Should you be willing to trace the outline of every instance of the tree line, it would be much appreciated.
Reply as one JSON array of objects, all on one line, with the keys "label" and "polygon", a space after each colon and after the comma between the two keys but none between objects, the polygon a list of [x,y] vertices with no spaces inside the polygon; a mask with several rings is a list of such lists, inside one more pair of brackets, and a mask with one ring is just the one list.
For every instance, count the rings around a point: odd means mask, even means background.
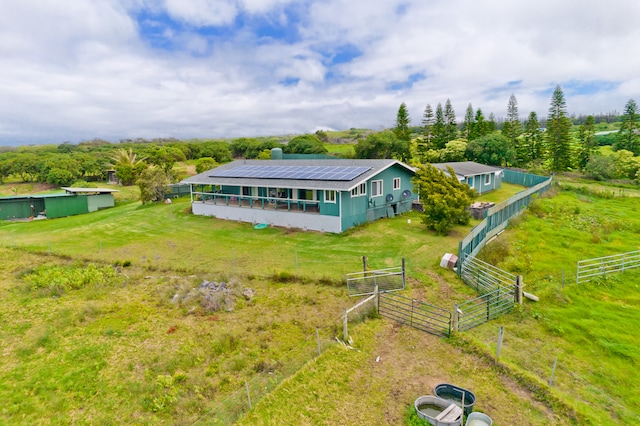
[{"label": "tree line", "polygon": [[[614,113],[574,117],[569,115],[562,89],[558,85],[553,92],[547,117],[541,118],[533,111],[524,120],[519,117],[517,98],[512,94],[508,100],[505,118],[497,120],[492,113],[486,116],[482,109],[467,105],[463,120],[458,122],[450,99],[434,108],[427,103],[418,126],[412,126],[408,110],[403,102],[398,109],[395,125],[391,129],[371,133],[357,140],[354,149],[354,158],[395,158],[413,165],[438,162],[475,161],[490,165],[515,167],[544,172],[579,170],[596,179],[626,178],[640,180],[640,150],[639,109],[633,98],[627,102],[621,115]],[[113,170],[123,185],[135,184],[149,167],[166,182],[177,182],[180,178],[173,169],[176,163],[194,159],[198,174],[235,158],[260,159],[270,158],[270,150],[275,147],[282,148],[285,153],[310,154],[328,153],[325,144],[330,141],[325,131],[290,138],[240,138],[232,140],[207,140],[147,139],[125,140],[115,143],[98,139],[71,144],[13,147],[0,147],[0,182],[11,176],[26,182],[38,182],[67,187],[78,182],[105,181],[108,170]],[[619,122],[619,131],[596,136],[596,125],[609,123],[616,118]],[[616,153],[612,156],[597,155],[602,144],[610,144]]]},{"label": "tree line", "polygon": [[[411,160],[416,164],[465,161],[470,160],[489,165],[523,168],[540,172],[561,172],[577,169],[597,179],[624,178],[640,180],[640,116],[638,106],[633,99],[629,99],[621,116],[614,113],[573,117],[568,114],[565,97],[561,87],[557,86],[553,91],[547,117],[541,118],[533,111],[524,120],[519,117],[517,98],[512,94],[508,99],[505,119],[497,121],[492,113],[486,118],[482,109],[468,105],[462,122],[456,121],[456,115],[449,99],[443,105],[439,102],[434,110],[429,103],[425,107],[420,126],[412,126],[406,104],[402,103],[398,109],[395,126],[391,130],[371,135],[356,144],[355,151],[357,158],[395,158],[405,161]],[[614,117],[620,121],[618,130],[605,135],[596,135],[596,124],[609,123]],[[599,145],[612,145],[615,156],[599,156]]]}]

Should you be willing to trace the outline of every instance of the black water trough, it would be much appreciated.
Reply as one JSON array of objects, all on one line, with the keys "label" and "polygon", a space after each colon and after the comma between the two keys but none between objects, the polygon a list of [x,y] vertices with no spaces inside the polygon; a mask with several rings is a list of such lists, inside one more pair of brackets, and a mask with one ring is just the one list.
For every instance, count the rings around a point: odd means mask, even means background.
[{"label": "black water trough", "polygon": [[[436,396],[456,404],[463,408],[465,416],[467,416],[473,411],[473,407],[476,401],[476,397],[474,393],[469,390],[447,383],[435,385],[434,391]],[[464,394],[464,402],[462,400]]]}]

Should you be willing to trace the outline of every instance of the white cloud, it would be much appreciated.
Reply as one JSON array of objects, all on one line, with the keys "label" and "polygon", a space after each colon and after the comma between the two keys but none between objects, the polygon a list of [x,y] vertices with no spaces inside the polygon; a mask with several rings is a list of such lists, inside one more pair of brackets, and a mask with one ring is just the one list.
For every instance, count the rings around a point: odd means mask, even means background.
[{"label": "white cloud", "polygon": [[[415,124],[419,123],[425,105],[450,100],[460,118],[468,104],[503,117],[510,93],[517,96],[521,118],[533,110],[545,117],[552,88],[556,85],[607,84],[610,90],[567,96],[568,110],[575,113],[619,112],[630,97],[640,101],[640,55],[635,54],[640,36],[640,1],[622,0],[607,4],[590,0],[580,3],[524,0],[516,5],[505,0],[432,2],[416,1],[370,0],[366,6],[350,0],[326,0],[308,5],[287,0],[106,0],[99,2],[87,0],[5,2],[0,19],[0,144],[16,140],[50,142],[80,139],[170,136],[183,137],[228,137],[309,132],[321,128],[379,127],[392,125],[399,104],[406,101]],[[145,37],[143,27],[134,16],[145,8],[155,16],[168,16],[183,26],[157,20],[159,38],[170,47],[158,46]],[[361,55],[345,63],[332,66],[330,57],[345,46]],[[259,34],[235,26],[241,14],[267,27]],[[287,39],[277,37],[283,23],[293,27]],[[409,76],[418,74],[425,78],[408,85]],[[296,13],[285,13],[285,7],[295,8]]]},{"label": "white cloud", "polygon": [[237,15],[238,9],[235,1],[221,0],[165,0],[167,12],[174,18],[188,23],[195,26],[215,26],[231,24]]}]

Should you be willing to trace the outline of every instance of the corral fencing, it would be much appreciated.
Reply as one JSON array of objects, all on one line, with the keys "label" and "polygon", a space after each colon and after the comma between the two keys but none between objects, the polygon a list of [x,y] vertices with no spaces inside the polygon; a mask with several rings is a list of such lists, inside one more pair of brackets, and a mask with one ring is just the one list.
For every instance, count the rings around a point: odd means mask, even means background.
[{"label": "corral fencing", "polygon": [[349,296],[356,296],[369,295],[375,293],[376,285],[380,292],[397,291],[404,290],[406,285],[405,266],[404,258],[401,266],[383,269],[371,270],[366,270],[362,272],[350,273],[346,275],[347,286]]},{"label": "corral fencing", "polygon": [[620,254],[603,257],[584,260],[577,262],[576,282],[578,284],[602,277],[610,273],[623,272],[628,269],[636,268],[640,267],[640,250],[638,251],[628,252]]},{"label": "corral fencing", "polygon": [[463,331],[468,330],[498,317],[510,311],[515,304],[516,296],[515,286],[509,287],[498,286],[495,290],[486,293],[472,300],[456,305],[454,313],[454,329],[457,331]]},{"label": "corral fencing", "polygon": [[467,255],[462,264],[461,279],[468,285],[476,290],[480,296],[471,300],[455,306],[454,311],[453,328],[457,331],[462,331],[470,329],[510,311],[514,304],[522,302],[522,288],[521,279],[488,263]]},{"label": "corral fencing", "polygon": [[500,269],[490,264],[472,256],[467,255],[462,262],[462,269],[460,277],[467,285],[475,289],[479,294],[483,294],[494,291],[500,287],[511,287],[515,286],[517,277],[515,275]]},{"label": "corral fencing", "polygon": [[413,299],[390,293],[380,293],[378,299],[378,313],[382,316],[440,337],[450,337],[451,333],[451,323],[452,315],[448,310],[435,306]]},{"label": "corral fencing", "polygon": [[552,181],[551,177],[547,178],[540,176],[505,170],[505,181],[520,184],[524,184],[542,181],[527,189],[513,196],[507,200],[489,209],[485,213],[485,219],[475,227],[471,231],[459,244],[458,251],[458,258],[461,260],[458,264],[457,274],[461,276],[462,270],[463,260],[471,256],[475,256],[485,245],[489,240],[505,229],[510,219],[519,215],[531,202],[534,196],[542,193],[550,188]]}]

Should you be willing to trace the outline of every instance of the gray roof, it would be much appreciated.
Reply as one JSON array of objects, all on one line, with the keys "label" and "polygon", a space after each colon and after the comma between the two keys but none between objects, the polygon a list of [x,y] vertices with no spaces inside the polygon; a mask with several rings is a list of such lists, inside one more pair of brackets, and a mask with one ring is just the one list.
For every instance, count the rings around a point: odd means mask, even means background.
[{"label": "gray roof", "polygon": [[[212,185],[250,186],[329,190],[348,191],[390,167],[397,165],[413,173],[415,169],[397,160],[385,159],[376,160],[364,159],[353,160],[345,159],[322,159],[318,160],[237,160],[185,179],[180,183]],[[369,170],[349,181],[314,180],[265,178],[243,178],[221,177],[210,177],[214,170],[218,172],[245,165],[268,166],[306,166],[310,167],[327,166],[362,167],[371,167]]]},{"label": "gray roof", "polygon": [[488,174],[489,173],[494,173],[502,171],[502,169],[497,167],[484,165],[476,162],[468,161],[464,162],[432,163],[433,166],[437,168],[446,172],[447,170],[447,166],[450,166],[458,176],[465,177]]}]

